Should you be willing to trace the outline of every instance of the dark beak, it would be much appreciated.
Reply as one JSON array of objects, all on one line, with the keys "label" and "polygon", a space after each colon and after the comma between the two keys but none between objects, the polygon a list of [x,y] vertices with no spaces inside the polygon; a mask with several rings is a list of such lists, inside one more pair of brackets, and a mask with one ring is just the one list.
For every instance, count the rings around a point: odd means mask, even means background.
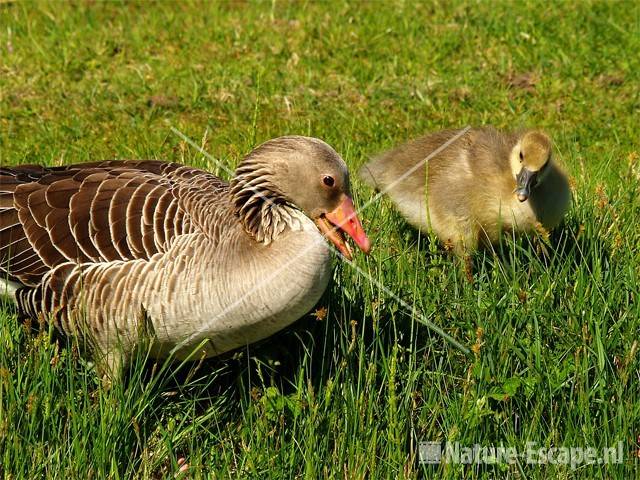
[{"label": "dark beak", "polygon": [[520,202],[526,201],[529,197],[538,172],[533,172],[523,167],[516,177],[516,188],[514,192]]}]

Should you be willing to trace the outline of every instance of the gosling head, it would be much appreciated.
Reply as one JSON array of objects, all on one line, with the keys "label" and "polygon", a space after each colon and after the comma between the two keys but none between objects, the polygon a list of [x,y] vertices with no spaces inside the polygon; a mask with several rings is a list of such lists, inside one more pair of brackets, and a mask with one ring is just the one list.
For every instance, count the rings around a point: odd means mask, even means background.
[{"label": "gosling head", "polygon": [[540,184],[544,177],[551,160],[552,151],[550,138],[545,134],[538,131],[529,131],[523,135],[512,151],[510,161],[512,170],[516,183],[516,187],[514,191],[519,201],[523,202],[527,200],[536,186]]},{"label": "gosling head", "polygon": [[[352,252],[343,235],[344,232],[351,237],[359,248],[367,254],[370,249],[370,242],[356,213],[350,193],[349,173],[344,160],[325,142],[316,138],[297,136],[286,136],[270,140],[259,146],[245,158],[236,171],[236,176],[231,185],[236,197],[245,203],[239,207],[241,211],[255,200],[256,193],[277,203],[285,202],[293,205],[314,221],[321,232],[347,259],[351,259]],[[249,198],[241,199],[247,190]]]}]

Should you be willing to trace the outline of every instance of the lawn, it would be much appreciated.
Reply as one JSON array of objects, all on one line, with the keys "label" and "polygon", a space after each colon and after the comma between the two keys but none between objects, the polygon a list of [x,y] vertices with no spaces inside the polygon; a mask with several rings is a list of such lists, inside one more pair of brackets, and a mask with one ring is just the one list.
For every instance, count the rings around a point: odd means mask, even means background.
[{"label": "lawn", "polygon": [[[564,224],[547,238],[507,240],[497,250],[478,253],[473,283],[460,276],[455,262],[434,240],[413,231],[384,198],[360,212],[374,247],[371,256],[357,255],[354,268],[336,258],[334,279],[315,311],[272,338],[223,358],[188,364],[153,364],[141,353],[123,381],[104,391],[93,368],[72,345],[50,339],[50,332],[35,334],[19,323],[10,305],[0,310],[0,473],[6,478],[172,478],[181,457],[188,459],[190,478],[634,478],[640,470],[640,144],[640,7],[637,2],[327,2],[145,3],[0,3],[0,165],[32,163],[55,165],[110,158],[155,158],[192,164],[228,177],[213,161],[175,132],[180,131],[212,156],[232,168],[258,143],[287,133],[319,136],[341,153],[354,173],[371,155],[433,129],[489,124],[501,128],[540,127],[554,138],[555,155],[571,175],[573,205]],[[556,447],[622,447],[622,464],[534,465],[521,456],[514,464],[422,465],[417,461],[419,441],[459,442],[461,446]],[[374,193],[351,175],[356,204],[364,204]],[[459,349],[420,320],[429,319],[464,347]]]}]

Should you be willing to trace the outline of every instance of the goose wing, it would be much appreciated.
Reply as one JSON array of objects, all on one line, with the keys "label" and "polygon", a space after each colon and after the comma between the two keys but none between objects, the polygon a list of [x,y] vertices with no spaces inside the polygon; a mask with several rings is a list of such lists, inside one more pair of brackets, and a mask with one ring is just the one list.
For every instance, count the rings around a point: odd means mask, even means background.
[{"label": "goose wing", "polygon": [[219,217],[232,211],[228,197],[228,184],[208,172],[174,163],[150,161],[114,161],[87,163],[61,167],[20,166],[0,169],[0,274],[34,287],[50,269],[62,263],[108,262],[121,260],[148,259],[157,253],[166,251],[176,236],[200,230],[216,238],[220,233]]}]

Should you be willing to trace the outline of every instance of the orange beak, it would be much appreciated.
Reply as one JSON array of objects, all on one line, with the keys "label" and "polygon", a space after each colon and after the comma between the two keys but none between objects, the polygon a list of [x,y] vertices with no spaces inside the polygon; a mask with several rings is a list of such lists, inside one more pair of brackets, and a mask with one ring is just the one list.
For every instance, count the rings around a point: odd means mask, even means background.
[{"label": "orange beak", "polygon": [[340,205],[332,211],[322,215],[316,220],[318,227],[325,237],[333,243],[343,256],[350,260],[352,259],[352,253],[351,249],[344,239],[343,232],[348,234],[365,254],[369,253],[371,247],[370,242],[364,231],[355,211],[352,200],[349,196],[345,195]]}]

